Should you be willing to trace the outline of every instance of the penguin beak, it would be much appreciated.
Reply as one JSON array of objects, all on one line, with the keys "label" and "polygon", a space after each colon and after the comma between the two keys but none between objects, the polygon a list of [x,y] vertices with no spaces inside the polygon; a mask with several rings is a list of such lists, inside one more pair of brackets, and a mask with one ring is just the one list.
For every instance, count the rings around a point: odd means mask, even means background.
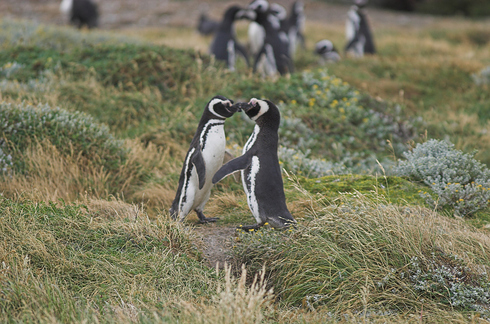
[{"label": "penguin beak", "polygon": [[246,112],[247,111],[251,108],[253,107],[249,106],[249,103],[243,102],[238,102],[232,106],[232,110],[240,112],[242,110]]}]

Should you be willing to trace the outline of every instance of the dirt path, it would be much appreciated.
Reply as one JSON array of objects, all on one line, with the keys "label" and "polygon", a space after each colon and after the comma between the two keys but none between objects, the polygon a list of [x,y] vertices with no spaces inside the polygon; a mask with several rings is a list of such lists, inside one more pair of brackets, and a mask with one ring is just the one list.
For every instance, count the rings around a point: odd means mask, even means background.
[{"label": "dirt path", "polygon": [[217,263],[219,262],[219,268],[223,270],[225,262],[230,263],[229,253],[232,247],[232,239],[236,231],[235,227],[224,227],[217,224],[207,224],[203,225],[199,225],[195,227],[195,231],[201,236],[202,245],[197,247],[203,252],[206,262],[210,267],[215,268]]}]

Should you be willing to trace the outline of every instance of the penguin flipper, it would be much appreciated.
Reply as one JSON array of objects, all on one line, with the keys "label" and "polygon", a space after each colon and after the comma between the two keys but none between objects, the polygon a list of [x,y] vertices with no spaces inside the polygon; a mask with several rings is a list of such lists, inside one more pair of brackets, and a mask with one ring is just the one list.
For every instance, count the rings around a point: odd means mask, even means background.
[{"label": "penguin flipper", "polygon": [[212,181],[213,183],[214,184],[218,182],[225,177],[235,172],[236,171],[241,170],[246,168],[251,164],[252,158],[252,154],[251,154],[247,152],[243,155],[230,161],[224,165],[217,171],[213,177]]},{"label": "penguin flipper", "polygon": [[199,189],[201,190],[205,184],[206,170],[204,159],[202,153],[201,147],[199,144],[191,159],[192,162],[196,168],[197,174],[198,174],[199,184]]}]

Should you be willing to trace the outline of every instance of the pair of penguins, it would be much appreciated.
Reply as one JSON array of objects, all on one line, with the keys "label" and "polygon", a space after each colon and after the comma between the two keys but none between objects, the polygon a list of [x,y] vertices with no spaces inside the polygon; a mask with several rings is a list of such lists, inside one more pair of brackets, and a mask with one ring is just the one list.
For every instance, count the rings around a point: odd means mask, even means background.
[{"label": "pair of penguins", "polygon": [[[196,132],[184,161],[175,198],[169,211],[172,217],[181,221],[191,212],[195,211],[201,223],[214,222],[218,218],[207,218],[203,213],[203,209],[209,198],[212,186],[225,177],[241,169],[242,182],[250,210],[257,222],[253,225],[239,227],[247,231],[257,229],[267,223],[276,228],[282,228],[287,227],[296,222],[286,205],[282,176],[277,153],[278,145],[278,132],[280,121],[280,113],[277,107],[270,101],[253,98],[247,103],[242,102],[236,103],[222,96],[215,96],[207,104],[201,118]],[[223,159],[225,154],[226,142],[224,127],[225,120],[240,111],[244,111],[255,124],[254,130],[245,145],[241,156],[230,161],[223,165]]]},{"label": "pair of penguins", "polygon": [[[236,52],[243,56],[249,65],[248,55],[244,47],[237,42],[234,29],[234,22],[239,19],[248,19],[255,28],[249,28],[249,35],[252,53],[254,57],[253,69],[256,73],[260,63],[265,74],[270,75],[290,73],[294,71],[292,60],[297,38],[304,43],[304,38],[302,32],[304,24],[303,4],[299,0],[293,4],[291,15],[287,20],[285,10],[278,9],[280,6],[272,6],[265,0],[253,0],[245,10],[237,6],[233,6],[227,9],[221,22],[216,28],[215,35],[209,51],[219,60],[225,61],[230,71],[235,69]],[[206,26],[200,24],[197,29],[211,29],[209,21]]]},{"label": "pair of penguins", "polygon": [[[354,4],[348,12],[346,23],[346,35],[347,43],[344,50],[346,54],[350,54],[356,57],[363,57],[364,54],[375,54],[376,51],[372,35],[366,15],[363,9],[367,4],[369,0],[354,0]],[[315,44],[315,52],[321,57],[321,63],[336,62],[341,59],[331,40],[324,39]]]}]

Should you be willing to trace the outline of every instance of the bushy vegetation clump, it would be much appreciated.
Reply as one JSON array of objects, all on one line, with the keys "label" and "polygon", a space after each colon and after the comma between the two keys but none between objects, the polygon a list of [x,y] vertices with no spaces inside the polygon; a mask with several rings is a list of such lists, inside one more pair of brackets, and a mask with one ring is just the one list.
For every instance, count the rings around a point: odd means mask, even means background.
[{"label": "bushy vegetation clump", "polygon": [[337,315],[347,312],[364,314],[382,312],[389,314],[411,312],[422,307],[427,311],[456,309],[462,311],[471,310],[480,312],[486,317],[490,316],[490,301],[487,296],[490,280],[488,273],[490,265],[487,257],[488,241],[480,241],[486,234],[465,226],[462,220],[445,218],[427,209],[410,206],[396,206],[388,203],[381,197],[377,198],[355,194],[343,196],[337,203],[314,207],[311,215],[305,217],[296,228],[283,231],[264,229],[254,234],[239,233],[232,252],[237,260],[246,264],[249,269],[260,269],[264,263],[269,271],[269,280],[274,287],[281,304],[289,306],[302,306],[311,310],[326,309]]},{"label": "bushy vegetation clump", "polygon": [[401,160],[395,170],[398,175],[408,177],[416,181],[421,181],[431,188],[432,193],[425,191],[420,192],[430,206],[442,208],[447,207],[454,208],[455,215],[465,216],[487,207],[490,199],[490,170],[482,163],[474,159],[471,154],[467,154],[455,149],[453,144],[438,140],[433,139],[418,145],[412,150],[404,153],[406,160]]},{"label": "bushy vegetation clump", "polygon": [[84,158],[86,163],[92,163],[102,166],[108,170],[117,170],[126,160],[128,151],[123,145],[123,141],[115,138],[109,131],[108,127],[95,121],[92,116],[79,112],[69,112],[60,108],[52,108],[47,105],[32,106],[25,103],[19,104],[13,104],[2,102],[0,106],[0,134],[3,139],[2,143],[5,153],[11,156],[15,171],[24,172],[24,161],[17,159],[15,155],[20,155],[32,144],[37,141],[49,140],[61,153],[68,154],[73,151]]}]

